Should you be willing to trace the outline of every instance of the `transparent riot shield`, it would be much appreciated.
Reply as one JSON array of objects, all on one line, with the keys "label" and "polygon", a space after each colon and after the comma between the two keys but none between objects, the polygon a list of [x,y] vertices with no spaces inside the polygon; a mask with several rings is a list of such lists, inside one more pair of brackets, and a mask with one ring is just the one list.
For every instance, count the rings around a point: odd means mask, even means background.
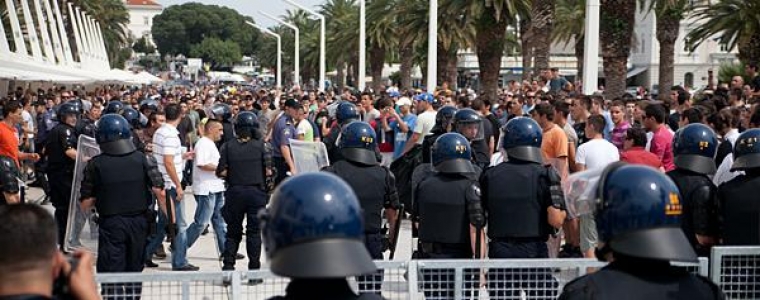
[{"label": "transparent riot shield", "polygon": [[80,190],[84,169],[88,161],[100,153],[100,149],[95,139],[84,135],[80,135],[78,140],[77,155],[74,171],[69,210],[64,247],[65,251],[72,251],[80,249],[89,251],[93,253],[97,253],[98,233],[98,226],[95,221],[97,215],[94,210],[85,212],[81,208],[79,204]]},{"label": "transparent riot shield", "polygon": [[293,139],[289,139],[290,147],[297,174],[312,172],[318,172],[323,168],[330,165],[326,148],[323,142],[307,142]]},{"label": "transparent riot shield", "polygon": [[571,218],[575,218],[586,215],[593,215],[596,209],[597,201],[598,197],[597,192],[599,181],[604,168],[597,168],[576,173],[569,176],[563,186],[568,214]]}]

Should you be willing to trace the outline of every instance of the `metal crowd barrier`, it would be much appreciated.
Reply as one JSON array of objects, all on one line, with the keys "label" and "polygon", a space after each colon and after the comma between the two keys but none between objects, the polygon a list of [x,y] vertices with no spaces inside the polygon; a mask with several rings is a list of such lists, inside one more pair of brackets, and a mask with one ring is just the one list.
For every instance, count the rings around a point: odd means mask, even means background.
[{"label": "metal crowd barrier", "polygon": [[710,278],[714,282],[723,290],[728,299],[760,299],[760,247],[755,246],[753,247],[713,247],[711,253]]},{"label": "metal crowd barrier", "polygon": [[[354,291],[379,293],[388,300],[415,299],[452,299],[456,300],[471,299],[489,300],[506,299],[557,299],[565,284],[574,279],[596,269],[603,267],[604,263],[590,259],[521,259],[515,260],[430,260],[395,261],[376,261],[380,271],[374,274],[348,279]],[[279,295],[284,295],[289,279],[276,276],[268,270],[259,271],[135,273],[96,274],[104,299],[204,300],[209,299],[266,299]],[[692,272],[707,275],[707,258],[701,258],[699,264],[686,265]]]}]

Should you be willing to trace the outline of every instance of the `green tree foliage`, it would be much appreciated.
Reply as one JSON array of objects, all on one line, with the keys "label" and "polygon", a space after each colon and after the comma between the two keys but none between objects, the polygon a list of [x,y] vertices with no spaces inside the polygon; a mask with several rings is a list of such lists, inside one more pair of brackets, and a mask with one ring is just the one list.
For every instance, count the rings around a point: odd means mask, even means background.
[{"label": "green tree foliage", "polygon": [[188,3],[167,7],[161,14],[154,17],[152,28],[153,37],[159,51],[162,55],[169,54],[173,55],[182,54],[187,55],[206,39],[213,38],[223,41],[230,41],[236,45],[239,52],[246,55],[254,53],[258,44],[259,36],[258,31],[253,30],[244,21],[253,21],[252,18],[241,15],[236,11],[232,9],[215,5],[207,5],[196,3]]},{"label": "green tree foliage", "polygon": [[210,37],[205,39],[200,43],[192,46],[189,53],[193,57],[201,58],[206,62],[210,62],[213,70],[225,67],[230,67],[234,64],[240,61],[242,57],[241,48],[236,42],[228,40],[224,41],[214,37]]},{"label": "green tree foliage", "polygon": [[738,58],[745,63],[757,63],[760,59],[760,1],[736,0],[721,0],[698,6],[693,13],[700,25],[689,33],[686,37],[694,49],[703,42],[709,39],[717,38],[718,42],[725,45],[730,49],[738,49]]},{"label": "green tree foliage", "polygon": [[132,46],[132,50],[138,53],[142,53],[149,54],[154,53],[156,49],[155,48],[151,43],[149,43],[146,37],[140,37]]}]

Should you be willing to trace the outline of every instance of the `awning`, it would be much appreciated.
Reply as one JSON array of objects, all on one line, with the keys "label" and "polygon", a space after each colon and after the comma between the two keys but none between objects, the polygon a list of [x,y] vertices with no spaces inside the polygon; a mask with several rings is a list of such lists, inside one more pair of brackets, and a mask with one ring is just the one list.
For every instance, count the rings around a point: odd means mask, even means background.
[{"label": "awning", "polygon": [[630,78],[639,74],[647,70],[649,68],[643,67],[634,67],[634,68],[630,70],[627,73],[627,77],[625,78]]},{"label": "awning", "polygon": [[50,82],[73,83],[78,83],[90,81],[92,79],[81,77],[71,76],[38,72],[36,71],[15,69],[0,67],[0,78],[24,81],[37,81]]}]

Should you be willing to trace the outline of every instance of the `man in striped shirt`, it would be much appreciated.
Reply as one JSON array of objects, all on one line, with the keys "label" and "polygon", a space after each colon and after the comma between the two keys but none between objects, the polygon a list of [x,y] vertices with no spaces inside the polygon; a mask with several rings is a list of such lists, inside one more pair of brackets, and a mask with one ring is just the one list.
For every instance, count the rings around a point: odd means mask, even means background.
[{"label": "man in striped shirt", "polygon": [[[155,133],[153,137],[153,155],[158,163],[159,171],[163,174],[167,198],[171,197],[173,204],[175,225],[167,228],[176,232],[173,242],[172,259],[172,271],[198,271],[198,267],[189,264],[186,257],[187,247],[187,238],[186,234],[187,224],[184,217],[183,200],[184,192],[181,187],[182,175],[185,160],[192,156],[192,152],[183,153],[177,126],[182,118],[181,107],[177,104],[169,104],[165,109],[166,121]],[[152,254],[161,243],[166,233],[162,230],[167,224],[167,218],[160,216],[158,224],[159,232],[150,238],[146,251],[146,259]]]}]

